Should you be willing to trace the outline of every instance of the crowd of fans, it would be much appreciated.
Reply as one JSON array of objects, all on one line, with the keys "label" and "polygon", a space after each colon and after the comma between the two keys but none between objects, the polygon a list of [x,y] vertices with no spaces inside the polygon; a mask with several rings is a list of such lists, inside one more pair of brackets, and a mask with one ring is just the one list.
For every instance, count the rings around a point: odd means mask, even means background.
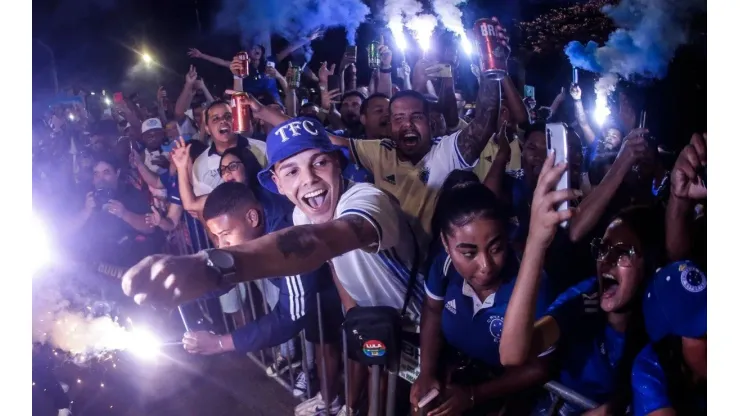
[{"label": "crowd of fans", "polygon": [[[197,314],[199,302],[234,318],[234,325],[216,329],[191,324],[183,339],[185,349],[195,354],[246,353],[280,345],[280,354],[266,371],[273,377],[298,366],[302,355],[308,356],[313,368],[295,379],[294,395],[303,397],[310,382],[320,378],[321,391],[296,407],[295,415],[367,413],[369,369],[351,350],[348,365],[342,364],[342,324],[349,325],[364,308],[387,306],[403,313],[403,343],[414,345],[416,361],[412,376],[397,386],[398,409],[415,412],[421,407],[433,416],[465,414],[531,414],[650,415],[699,414],[706,411],[706,134],[695,134],[679,154],[666,155],[637,118],[638,108],[624,95],[603,127],[589,122],[576,84],[561,92],[551,107],[538,109],[532,98],[524,100],[510,76],[498,81],[480,76],[478,65],[461,65],[455,48],[446,47],[414,63],[394,62],[390,47],[380,46],[380,64],[365,87],[356,83],[356,56],[348,51],[339,63],[323,63],[317,74],[284,61],[290,54],[266,57],[263,46],[248,49],[248,71],[237,55],[230,62],[192,49],[189,56],[229,68],[234,77],[233,90],[215,99],[192,66],[174,103],[162,87],[153,106],[135,96],[107,96],[111,106],[55,105],[33,132],[43,138],[34,156],[34,204],[54,218],[71,256],[102,271],[106,265],[129,268],[122,292],[116,282],[105,294],[116,299],[128,293],[138,303],[163,301],[181,305],[185,318]],[[567,403],[553,410],[557,397],[540,387],[552,379],[599,404],[590,410]],[[556,164],[548,148],[548,122],[567,122],[568,164]],[[270,312],[252,321],[239,313],[248,301],[246,282],[257,281]],[[235,131],[231,94],[246,91],[252,126],[246,131]],[[469,100],[454,86],[458,75],[471,70],[479,83],[475,100]],[[220,268],[221,284],[209,279],[215,254],[229,254],[234,269]],[[566,169],[570,178],[569,189],[555,188]],[[294,340],[303,329],[306,335],[306,351]],[[568,104],[573,106],[574,121],[560,115]],[[349,378],[349,394],[343,394],[341,378]],[[557,206],[568,200],[572,208],[558,211]]]}]

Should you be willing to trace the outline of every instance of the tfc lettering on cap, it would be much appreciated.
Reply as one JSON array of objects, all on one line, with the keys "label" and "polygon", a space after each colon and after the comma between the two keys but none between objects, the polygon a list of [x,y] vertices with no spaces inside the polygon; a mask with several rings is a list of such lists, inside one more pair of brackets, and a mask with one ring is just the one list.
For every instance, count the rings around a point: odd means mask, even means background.
[{"label": "tfc lettering on cap", "polygon": [[299,136],[305,132],[313,136],[318,136],[318,130],[314,124],[314,122],[310,120],[304,120],[300,121],[293,121],[286,124],[279,128],[274,132],[279,135],[280,135],[282,143],[288,141],[290,138]]}]

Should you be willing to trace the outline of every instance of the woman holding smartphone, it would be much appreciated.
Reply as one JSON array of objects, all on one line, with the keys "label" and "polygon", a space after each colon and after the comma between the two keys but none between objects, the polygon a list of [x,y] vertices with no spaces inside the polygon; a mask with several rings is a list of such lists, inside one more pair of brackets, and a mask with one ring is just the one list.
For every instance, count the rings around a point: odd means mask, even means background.
[{"label": "woman holding smartphone", "polygon": [[[562,164],[553,167],[553,156],[549,155],[544,165],[533,199],[529,233],[519,273],[508,307],[500,345],[501,362],[506,366],[516,367],[528,361],[532,357],[554,349],[559,364],[557,380],[569,388],[597,402],[601,406],[588,414],[623,414],[631,401],[630,378],[633,359],[646,343],[641,306],[644,285],[663,258],[663,222],[650,207],[635,207],[620,212],[610,223],[603,237],[595,240],[592,245],[596,262],[596,276],[585,280],[561,294],[546,312],[544,317],[539,318],[537,297],[541,283],[540,275],[546,252],[560,223],[573,216],[573,209],[559,212],[555,209],[559,201],[575,196],[572,189],[553,191],[566,166]],[[548,395],[541,400],[537,410],[545,414],[555,398]],[[566,404],[560,411],[561,415],[580,414],[585,410]]]},{"label": "woman holding smartphone", "polygon": [[[433,261],[426,283],[426,293],[421,320],[421,364],[420,375],[412,387],[410,400],[415,409],[424,408],[430,415],[487,414],[502,407],[504,398],[542,384],[546,379],[546,366],[541,359],[534,358],[515,369],[504,369],[499,361],[498,347],[507,304],[513,288],[519,264],[508,243],[507,232],[508,217],[492,192],[479,182],[466,181],[452,186],[444,186],[438,202],[436,218],[444,250]],[[543,313],[549,301],[543,291],[536,295],[537,309]],[[447,179],[458,181],[457,174]],[[436,390],[438,396],[430,401]],[[511,401],[506,407],[511,411]]]}]

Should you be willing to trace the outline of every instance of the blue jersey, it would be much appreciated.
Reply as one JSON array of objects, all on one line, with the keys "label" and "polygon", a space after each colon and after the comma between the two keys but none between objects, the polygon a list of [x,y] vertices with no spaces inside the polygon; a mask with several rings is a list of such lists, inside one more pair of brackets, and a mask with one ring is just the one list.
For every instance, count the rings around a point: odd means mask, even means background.
[{"label": "blue jersey", "polygon": [[[202,223],[195,218],[188,212],[183,211],[183,219],[186,224],[189,236],[189,244],[193,252],[197,252],[212,247],[207,233]],[[168,201],[173,204],[182,206],[181,195],[180,197],[177,175],[170,175],[168,171],[159,176],[167,191]]]},{"label": "blue jersey", "polygon": [[616,368],[623,354],[625,337],[623,333],[616,332],[607,322],[599,304],[598,283],[596,278],[590,278],[572,287],[560,295],[545,314],[553,317],[557,321],[560,331],[560,337],[558,341],[561,366],[559,380],[562,384],[599,403],[607,401],[615,388],[615,378]]},{"label": "blue jersey", "polygon": [[[270,278],[270,282],[279,288],[279,296],[277,304],[271,313],[236,330],[232,334],[235,349],[240,352],[250,352],[281,344],[296,336],[304,327],[310,324],[309,320],[316,320],[318,315],[316,294],[334,290],[333,282],[329,265],[324,263],[319,269],[298,275]],[[293,206],[289,202],[286,206],[279,195],[273,194],[266,190],[262,189],[273,200],[267,200],[257,191],[257,198],[262,202],[266,218],[266,234],[293,226],[292,215]]]},{"label": "blue jersey", "polygon": [[[434,258],[426,283],[427,296],[435,300],[444,302],[444,309],[442,315],[442,331],[447,342],[456,349],[469,357],[485,363],[494,368],[500,368],[499,346],[506,309],[513,290],[520,263],[512,252],[508,254],[504,269],[500,273],[501,284],[497,291],[482,302],[474,292],[472,288],[456,270],[449,256],[443,251]],[[537,317],[542,316],[548,305],[546,291],[542,289],[537,300]]]},{"label": "blue jersey", "polygon": [[[673,407],[668,394],[668,383],[664,372],[659,360],[658,356],[652,346],[648,344],[637,356],[633,364],[632,373],[632,382],[633,398],[632,411],[634,416],[644,416],[660,409]],[[706,390],[704,390],[703,395],[695,398],[694,402],[696,406],[695,411],[703,410],[706,415]]]}]

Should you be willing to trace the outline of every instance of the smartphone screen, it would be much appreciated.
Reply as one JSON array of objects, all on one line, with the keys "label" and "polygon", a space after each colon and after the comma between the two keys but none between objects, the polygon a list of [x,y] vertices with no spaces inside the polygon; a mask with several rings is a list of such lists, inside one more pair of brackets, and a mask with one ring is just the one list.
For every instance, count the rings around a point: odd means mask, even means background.
[{"label": "smartphone screen", "polygon": [[355,46],[347,46],[345,52],[345,54],[354,56],[356,59],[357,53],[357,47]]},{"label": "smartphone screen", "polygon": [[[555,166],[559,163],[568,161],[567,127],[562,123],[548,123],[546,126],[546,136],[548,152],[555,151]],[[556,191],[570,188],[570,175],[569,170],[566,170],[561,177],[556,187]],[[570,201],[563,201],[556,210],[560,211],[567,210],[570,206]],[[563,227],[567,226],[567,221],[560,224]]]}]

